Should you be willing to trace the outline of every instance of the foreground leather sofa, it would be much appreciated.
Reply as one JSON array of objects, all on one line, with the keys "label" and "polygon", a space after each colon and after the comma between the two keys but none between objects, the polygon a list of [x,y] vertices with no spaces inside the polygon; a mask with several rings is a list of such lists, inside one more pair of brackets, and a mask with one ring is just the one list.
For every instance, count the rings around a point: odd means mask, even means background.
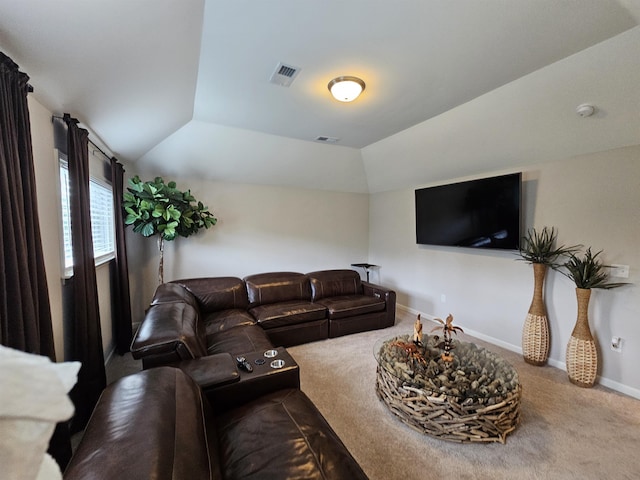
[{"label": "foreground leather sofa", "polygon": [[161,480],[302,479],[347,480],[368,478],[314,405],[299,389],[291,388],[274,391],[235,408],[220,411],[209,402],[198,385],[179,368],[159,367],[124,377],[111,385],[104,391],[92,415],[83,437],[64,474],[66,480],[104,479]]},{"label": "foreground leather sofa", "polygon": [[325,270],[305,274],[294,272],[275,272],[250,275],[242,279],[234,277],[216,277],[178,280],[158,286],[144,320],[133,339],[131,349],[133,357],[142,360],[144,369],[222,353],[234,355],[281,346],[285,347],[358,332],[389,327],[395,324],[396,293],[392,290],[361,280],[359,274],[352,270]]}]

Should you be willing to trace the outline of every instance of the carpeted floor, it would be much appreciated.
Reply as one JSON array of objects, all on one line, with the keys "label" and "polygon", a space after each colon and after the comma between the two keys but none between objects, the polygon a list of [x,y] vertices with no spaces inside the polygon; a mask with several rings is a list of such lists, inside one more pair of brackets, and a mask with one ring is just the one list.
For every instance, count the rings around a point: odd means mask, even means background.
[{"label": "carpeted floor", "polygon": [[[589,389],[583,389],[570,384],[564,371],[551,367],[534,367],[525,363],[520,355],[463,335],[458,338],[476,342],[503,356],[518,370],[523,389],[520,426],[508,436],[506,444],[456,444],[422,435],[403,424],[378,400],[375,391],[375,362],[372,345],[379,339],[412,332],[414,317],[399,310],[395,327],[292,347],[287,349],[300,365],[302,389],[314,402],[372,480],[526,479],[640,479],[640,401],[599,386]],[[123,357],[113,356],[107,370],[109,382],[140,369],[140,362],[132,360],[130,354]],[[425,333],[432,326],[425,321]]]},{"label": "carpeted floor", "polygon": [[[373,345],[377,339],[413,332],[414,317],[399,311],[395,326],[390,329],[369,332],[288,348],[300,366],[302,388],[321,411],[372,480],[427,479],[636,479],[640,478],[640,401],[599,386],[589,389],[578,388],[569,382],[565,372],[552,367],[536,367],[526,364],[520,355],[463,335],[458,338],[481,344],[503,356],[518,370],[523,389],[520,426],[508,436],[506,444],[461,444],[447,442],[420,434],[402,423],[378,399],[375,392],[375,376],[376,364],[373,354]],[[427,322],[424,331],[428,332],[432,326]]]}]

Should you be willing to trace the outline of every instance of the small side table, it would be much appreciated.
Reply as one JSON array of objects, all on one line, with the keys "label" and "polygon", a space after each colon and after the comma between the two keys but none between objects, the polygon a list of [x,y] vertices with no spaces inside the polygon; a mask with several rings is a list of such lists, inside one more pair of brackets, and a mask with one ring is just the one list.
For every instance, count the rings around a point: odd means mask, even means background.
[{"label": "small side table", "polygon": [[379,266],[377,265],[366,263],[352,263],[351,266],[353,267],[362,268],[366,273],[367,282],[371,281],[370,280],[370,274],[371,270]]}]

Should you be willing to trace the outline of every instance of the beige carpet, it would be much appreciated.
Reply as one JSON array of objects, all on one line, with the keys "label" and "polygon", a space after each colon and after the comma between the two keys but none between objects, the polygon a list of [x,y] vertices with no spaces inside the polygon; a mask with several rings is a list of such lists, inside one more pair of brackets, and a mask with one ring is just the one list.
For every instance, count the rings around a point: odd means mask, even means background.
[{"label": "beige carpet", "polygon": [[[396,326],[389,329],[374,331],[288,348],[300,366],[302,389],[314,402],[372,480],[419,479],[640,479],[640,401],[599,386],[589,389],[583,389],[570,384],[564,371],[550,367],[534,367],[525,363],[520,355],[483,342],[477,342],[503,356],[518,370],[523,389],[520,426],[508,436],[506,444],[460,444],[447,442],[422,435],[400,422],[378,399],[375,392],[375,363],[373,345],[377,339],[412,332],[414,317],[399,311]],[[476,341],[461,334],[460,339]],[[432,327],[427,323],[425,333]]]}]

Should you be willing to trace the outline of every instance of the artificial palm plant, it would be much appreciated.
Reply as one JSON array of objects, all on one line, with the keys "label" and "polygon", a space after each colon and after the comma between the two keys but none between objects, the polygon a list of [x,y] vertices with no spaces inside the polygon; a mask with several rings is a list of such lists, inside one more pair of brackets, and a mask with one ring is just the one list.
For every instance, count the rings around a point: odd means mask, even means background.
[{"label": "artificial palm plant", "polygon": [[611,289],[625,285],[625,283],[615,282],[608,282],[607,267],[598,258],[602,251],[593,254],[589,247],[581,257],[572,253],[567,261],[563,264],[565,271],[561,272],[572,280],[576,287],[577,305],[577,320],[568,343],[566,353],[566,363],[568,376],[571,382],[582,387],[591,387],[595,382],[598,364],[598,357],[594,339],[589,328],[588,307],[592,289],[596,288],[603,289]]},{"label": "artificial palm plant", "polygon": [[558,268],[560,259],[576,251],[579,246],[556,246],[557,232],[555,228],[544,227],[540,232],[530,228],[522,240],[519,252],[520,260],[533,264],[534,276],[534,292],[531,304],[523,327],[522,346],[524,360],[528,363],[540,366],[547,363],[550,347],[550,331],[546,308],[543,297],[543,287],[546,274],[548,268]]},{"label": "artificial palm plant", "polygon": [[443,349],[444,351],[441,355],[442,360],[446,362],[453,362],[453,356],[451,351],[454,347],[452,343],[451,333],[458,335],[457,331],[464,332],[462,328],[457,326],[453,325],[453,316],[449,314],[444,322],[441,318],[435,318],[433,319],[441,324],[441,325],[435,327],[430,331],[443,330],[443,341],[438,344],[438,347]]},{"label": "artificial palm plant", "polygon": [[557,233],[555,227],[549,228],[545,226],[539,233],[535,228],[529,229],[526,236],[523,239],[519,251],[520,259],[532,264],[540,264],[548,267],[555,268],[560,265],[556,262],[563,257],[572,253],[576,252],[580,245],[571,246],[567,247],[563,245],[556,247]]},{"label": "artificial palm plant", "polygon": [[582,257],[572,253],[569,256],[569,260],[563,264],[566,271],[561,272],[575,283],[576,288],[587,289],[597,288],[604,289],[613,289],[627,284],[623,282],[607,282],[608,278],[607,267],[597,258],[602,252],[602,250],[592,255],[591,248],[588,248]]},{"label": "artificial palm plant", "polygon": [[204,204],[194,198],[189,190],[182,192],[176,188],[176,183],[172,181],[165,183],[162,177],[157,177],[152,181],[143,182],[137,175],[128,181],[128,188],[124,195],[123,207],[126,214],[125,225],[133,225],[133,231],[146,237],[157,235],[160,256],[158,274],[159,283],[163,283],[163,276],[164,240],[171,241],[179,236],[186,237],[196,233],[202,228],[207,228],[216,224],[217,220]]}]

